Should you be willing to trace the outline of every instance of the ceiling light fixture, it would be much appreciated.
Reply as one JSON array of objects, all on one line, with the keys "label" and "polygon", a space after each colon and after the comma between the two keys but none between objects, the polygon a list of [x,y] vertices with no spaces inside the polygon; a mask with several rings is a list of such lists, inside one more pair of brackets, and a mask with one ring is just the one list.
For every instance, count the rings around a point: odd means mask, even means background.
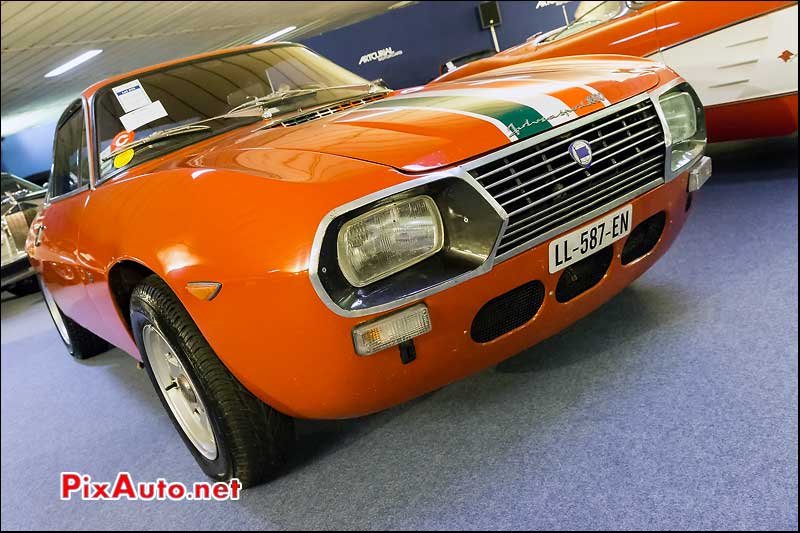
[{"label": "ceiling light fixture", "polygon": [[64,64],[52,70],[43,76],[47,78],[58,76],[76,67],[101,53],[104,50],[89,50]]},{"label": "ceiling light fixture", "polygon": [[415,1],[411,1],[407,0],[408,1],[400,1],[393,4],[388,7],[387,10],[392,10],[402,8],[410,5],[416,3]]},{"label": "ceiling light fixture", "polygon": [[293,31],[298,28],[295,26],[290,26],[271,34],[252,43],[253,45],[262,44],[271,41],[281,36]]}]

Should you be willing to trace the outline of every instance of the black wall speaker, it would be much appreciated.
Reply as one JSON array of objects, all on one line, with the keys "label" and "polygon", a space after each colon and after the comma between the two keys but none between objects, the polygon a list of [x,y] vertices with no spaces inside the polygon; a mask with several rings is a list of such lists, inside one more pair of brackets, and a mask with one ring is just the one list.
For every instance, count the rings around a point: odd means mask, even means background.
[{"label": "black wall speaker", "polygon": [[480,3],[478,7],[479,11],[481,24],[483,29],[487,29],[493,26],[497,26],[501,24],[501,17],[498,1],[488,1]]}]

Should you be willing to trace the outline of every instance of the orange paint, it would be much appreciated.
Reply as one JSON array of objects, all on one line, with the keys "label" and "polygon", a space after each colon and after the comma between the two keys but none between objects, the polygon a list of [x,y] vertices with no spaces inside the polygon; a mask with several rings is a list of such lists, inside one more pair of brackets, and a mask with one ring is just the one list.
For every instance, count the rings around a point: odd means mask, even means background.
[{"label": "orange paint", "polygon": [[[468,332],[476,312],[489,300],[528,281],[538,278],[552,292],[559,276],[547,273],[547,242],[496,265],[492,271],[424,299],[430,311],[433,331],[416,339],[417,361],[402,366],[396,347],[365,358],[355,355],[350,330],[380,314],[348,319],[332,312],[318,297],[309,278],[311,246],[320,221],[334,208],[434,171],[443,172],[454,165],[509,144],[509,140],[482,120],[423,109],[380,114],[354,109],[297,125],[257,131],[250,124],[128,168],[94,188],[51,202],[33,224],[46,223],[41,246],[34,246],[32,233],[26,246],[32,260],[65,315],[139,359],[127,322],[128,309],[119,307],[108,282],[113,269],[123,261],[139,264],[165,279],[222,361],[246,387],[264,401],[291,416],[333,418],[363,415],[395,405],[496,363],[552,335],[592,311],[637,278],[666,251],[685,222],[686,174],[633,200],[633,225],[661,210],[668,212],[667,224],[661,241],[649,255],[625,267],[616,258],[602,282],[564,305],[547,296],[536,317],[526,325],[483,346],[472,341]],[[510,71],[527,73],[532,91],[542,90],[542,72],[559,85],[558,92],[575,102],[589,93],[579,85],[600,90],[611,104],[674,81],[675,72],[649,61],[612,56],[548,60],[524,67],[510,65]],[[216,281],[224,287],[211,302],[201,297],[207,293],[187,290],[189,282]],[[130,74],[94,85],[82,95],[84,99]],[[615,255],[621,251],[624,239],[614,244]],[[90,146],[90,159],[96,159],[97,146]],[[496,87],[507,72],[497,71]],[[419,90],[441,90],[440,83]]]}]

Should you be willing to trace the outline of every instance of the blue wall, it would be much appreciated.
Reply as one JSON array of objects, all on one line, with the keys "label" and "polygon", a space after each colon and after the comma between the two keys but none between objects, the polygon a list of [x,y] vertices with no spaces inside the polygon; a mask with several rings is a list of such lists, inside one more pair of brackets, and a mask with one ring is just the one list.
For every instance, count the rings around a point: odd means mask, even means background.
[{"label": "blue wall", "polygon": [[23,177],[36,173],[49,170],[52,159],[52,146],[54,133],[57,120],[23,130],[15,134],[4,137],[2,141],[2,170]]},{"label": "blue wall", "polygon": [[[326,57],[369,80],[383,78],[391,88],[402,88],[424,84],[438,75],[440,65],[455,57],[493,47],[490,32],[481,28],[478,12],[478,1],[426,1],[392,11],[368,20],[301,41]],[[56,121],[6,136],[2,143],[2,169],[24,177],[31,174],[48,170],[51,164],[52,140]],[[564,24],[562,8],[557,6],[536,7],[538,1],[500,1],[502,24],[496,28],[500,48],[505,49],[520,43],[538,31],[547,31]],[[383,61],[376,60],[359,65],[360,57],[388,47],[403,54]],[[571,2],[566,6],[571,16],[578,2]]]},{"label": "blue wall", "polygon": [[[372,18],[362,22],[314,37],[300,40],[306,45],[337,63],[369,80],[383,78],[391,88],[402,88],[424,84],[439,75],[439,66],[452,58],[493,47],[490,31],[481,29],[477,1],[426,1]],[[558,6],[536,7],[537,1],[500,1],[500,9],[502,24],[496,28],[500,50],[505,49],[523,42],[530,36],[540,31],[547,31],[564,25],[563,9]],[[373,61],[359,65],[360,57],[388,47],[397,52],[402,50],[403,54],[383,61]],[[571,2],[566,6],[570,17],[578,3]]]}]

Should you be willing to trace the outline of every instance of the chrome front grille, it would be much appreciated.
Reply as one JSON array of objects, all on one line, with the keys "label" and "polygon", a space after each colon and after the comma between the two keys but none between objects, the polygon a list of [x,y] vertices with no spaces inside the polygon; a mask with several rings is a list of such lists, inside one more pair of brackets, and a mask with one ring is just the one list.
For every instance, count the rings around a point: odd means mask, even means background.
[{"label": "chrome front grille", "polygon": [[[619,104],[547,132],[529,142],[523,141],[477,161],[464,167],[508,213],[509,221],[498,248],[496,257],[504,259],[577,225],[664,182],[665,148],[662,124],[650,99],[642,96],[629,103]],[[568,150],[574,140],[585,140],[592,148],[592,162],[589,169],[584,169],[573,160]]]}]

